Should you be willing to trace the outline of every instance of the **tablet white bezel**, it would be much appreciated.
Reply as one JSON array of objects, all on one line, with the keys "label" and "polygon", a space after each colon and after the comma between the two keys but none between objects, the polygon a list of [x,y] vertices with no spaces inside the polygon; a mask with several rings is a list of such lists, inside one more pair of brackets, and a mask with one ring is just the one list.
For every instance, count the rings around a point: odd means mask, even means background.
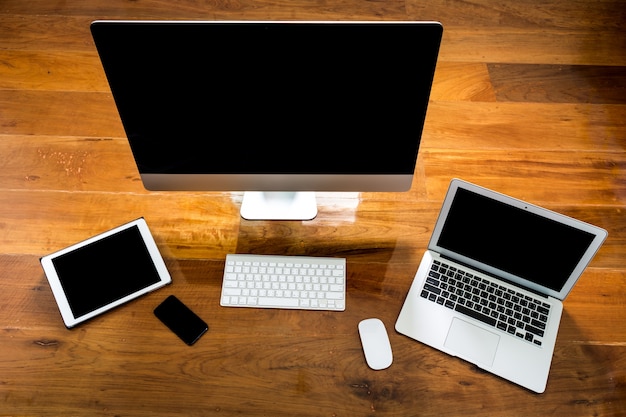
[{"label": "tablet white bezel", "polygon": [[[79,324],[142,295],[155,290],[171,283],[171,277],[158,248],[144,218],[139,218],[77,243],[41,258],[41,263],[66,327],[71,328]],[[159,281],[83,315],[76,317],[72,311],[58,274],[53,262],[55,258],[72,252],[83,247],[99,241],[107,237],[133,227],[137,227],[143,240],[158,274]]]}]

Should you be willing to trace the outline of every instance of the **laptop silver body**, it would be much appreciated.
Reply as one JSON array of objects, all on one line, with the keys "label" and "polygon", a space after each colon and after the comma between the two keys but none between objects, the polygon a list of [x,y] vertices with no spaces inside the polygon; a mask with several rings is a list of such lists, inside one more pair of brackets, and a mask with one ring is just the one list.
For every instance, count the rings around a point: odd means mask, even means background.
[{"label": "laptop silver body", "polygon": [[455,178],[451,183],[444,201],[427,250],[424,254],[395,325],[398,332],[432,347],[470,362],[483,369],[538,393],[545,392],[563,307],[563,301],[606,238],[608,232],[598,227]]}]

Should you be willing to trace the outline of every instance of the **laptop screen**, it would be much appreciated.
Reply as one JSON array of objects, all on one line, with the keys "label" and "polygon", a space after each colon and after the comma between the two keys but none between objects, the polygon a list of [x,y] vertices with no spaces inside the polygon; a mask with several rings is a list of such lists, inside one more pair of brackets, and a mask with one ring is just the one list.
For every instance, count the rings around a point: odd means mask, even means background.
[{"label": "laptop screen", "polygon": [[437,241],[436,245],[447,250],[524,279],[555,291],[560,292],[594,240],[595,235],[558,221],[468,190],[460,187],[455,195]]}]

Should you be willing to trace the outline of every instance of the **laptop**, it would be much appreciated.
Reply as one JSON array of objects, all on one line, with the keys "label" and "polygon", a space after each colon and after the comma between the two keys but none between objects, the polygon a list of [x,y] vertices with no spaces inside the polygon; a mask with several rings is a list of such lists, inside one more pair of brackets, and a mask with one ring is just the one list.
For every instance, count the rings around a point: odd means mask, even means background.
[{"label": "laptop", "polygon": [[595,226],[455,178],[449,187],[427,249],[424,254],[395,325],[398,332],[432,347],[470,362],[483,369],[537,393],[545,391],[562,312],[564,300],[606,238],[608,232]]}]

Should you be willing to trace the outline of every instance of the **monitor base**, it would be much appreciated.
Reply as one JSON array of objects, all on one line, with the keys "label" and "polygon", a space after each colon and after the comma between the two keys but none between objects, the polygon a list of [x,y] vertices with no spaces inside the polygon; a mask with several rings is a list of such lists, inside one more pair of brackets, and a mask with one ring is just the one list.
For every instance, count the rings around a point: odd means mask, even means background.
[{"label": "monitor base", "polygon": [[317,211],[316,197],[314,192],[245,192],[243,198],[241,209],[240,211],[241,217],[247,220],[310,220],[316,217]]}]

